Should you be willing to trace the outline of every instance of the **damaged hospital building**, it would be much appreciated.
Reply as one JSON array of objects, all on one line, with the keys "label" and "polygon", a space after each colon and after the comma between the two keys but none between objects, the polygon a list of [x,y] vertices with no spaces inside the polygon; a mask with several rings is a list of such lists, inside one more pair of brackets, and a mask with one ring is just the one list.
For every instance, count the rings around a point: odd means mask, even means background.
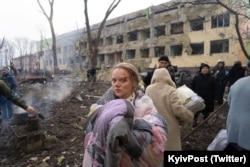
[{"label": "damaged hospital building", "polygon": [[[141,69],[152,68],[157,66],[158,57],[164,54],[169,56],[171,62],[179,68],[190,68],[199,67],[201,63],[206,63],[213,67],[216,64],[218,59],[224,59],[226,66],[232,66],[236,60],[241,60],[244,66],[247,61],[241,49],[235,27],[235,17],[223,7],[217,4],[193,4],[183,3],[177,5],[172,1],[154,6],[118,17],[107,20],[104,26],[98,48],[97,63],[97,68],[111,67],[118,63],[123,61],[132,63]],[[71,40],[64,39],[65,34],[57,37],[57,41],[58,61],[58,65],[60,69],[68,68],[67,62],[76,63],[83,62],[82,66],[85,66],[90,54],[86,28],[80,30],[71,32],[67,34],[71,35]],[[94,38],[100,25],[100,24],[91,25],[91,33]],[[67,45],[71,45],[71,55],[65,58],[65,49]],[[247,25],[243,24],[240,30],[247,29]]]}]

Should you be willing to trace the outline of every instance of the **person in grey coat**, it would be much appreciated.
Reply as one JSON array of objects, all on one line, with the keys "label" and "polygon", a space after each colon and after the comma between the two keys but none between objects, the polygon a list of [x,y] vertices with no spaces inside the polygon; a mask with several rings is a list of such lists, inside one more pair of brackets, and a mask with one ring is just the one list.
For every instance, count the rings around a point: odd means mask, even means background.
[{"label": "person in grey coat", "polygon": [[249,131],[250,127],[250,105],[249,101],[250,97],[250,89],[249,85],[250,81],[250,76],[246,77],[244,77],[238,80],[231,86],[228,98],[229,111],[227,119],[227,126],[228,142],[229,144],[226,150],[246,150],[250,151],[250,135]]}]

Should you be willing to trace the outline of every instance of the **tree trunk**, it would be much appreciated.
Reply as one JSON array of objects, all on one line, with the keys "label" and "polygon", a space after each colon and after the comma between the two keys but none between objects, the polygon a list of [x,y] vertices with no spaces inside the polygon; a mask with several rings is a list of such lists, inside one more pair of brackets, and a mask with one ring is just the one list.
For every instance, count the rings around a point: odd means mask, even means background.
[{"label": "tree trunk", "polygon": [[56,37],[53,24],[53,8],[54,0],[48,0],[50,7],[50,15],[47,14],[44,9],[40,2],[40,0],[37,0],[38,4],[44,15],[47,19],[49,23],[52,37],[52,50],[53,56],[54,68],[54,72],[57,72],[59,69],[57,61],[57,54],[56,41]]},{"label": "tree trunk", "polygon": [[84,0],[84,4],[85,8],[84,9],[86,24],[86,26],[88,38],[90,56],[89,61],[90,59],[90,68],[96,68],[97,64],[98,48],[100,41],[101,34],[107,19],[112,12],[118,5],[121,1],[122,0],[118,0],[116,3],[116,0],[112,0],[114,1],[112,2],[107,10],[103,20],[102,21],[98,29],[97,35],[95,39],[93,40],[91,33],[90,25],[88,15],[88,9],[87,4],[88,0]]}]

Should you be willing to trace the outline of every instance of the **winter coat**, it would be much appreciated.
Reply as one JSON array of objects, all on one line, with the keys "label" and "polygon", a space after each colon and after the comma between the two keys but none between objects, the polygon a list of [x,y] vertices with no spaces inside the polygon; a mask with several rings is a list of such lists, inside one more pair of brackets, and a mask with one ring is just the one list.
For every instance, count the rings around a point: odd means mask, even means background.
[{"label": "winter coat", "polygon": [[218,68],[220,67],[216,66],[213,71],[213,74],[212,74],[216,79],[217,83],[222,87],[225,87],[228,81],[228,72],[225,68],[225,67]]},{"label": "winter coat", "polygon": [[[206,106],[205,111],[208,107],[209,108],[213,110],[214,103],[216,94],[216,83],[217,85],[215,78],[209,73],[205,75],[201,73],[199,73],[199,74],[195,76],[191,84],[191,89],[201,97],[203,98]],[[213,111],[208,111],[211,112]]]},{"label": "winter coat", "polygon": [[250,77],[244,77],[235,82],[230,89],[229,96],[228,94],[228,99],[229,111],[227,119],[227,126],[228,142],[236,144],[241,147],[249,151],[250,151],[250,135],[249,131],[250,127],[250,105],[249,101],[250,97],[250,89],[249,85],[250,81]]},{"label": "winter coat", "polygon": [[244,69],[241,65],[237,64],[235,64],[229,71],[228,75],[229,81],[229,88],[239,79],[245,76],[245,73],[246,69]]},{"label": "winter coat", "polygon": [[165,119],[158,114],[156,109],[153,104],[152,100],[140,90],[136,91],[133,99],[118,99],[114,94],[114,93],[111,87],[100,99],[95,105],[95,109],[89,116],[85,124],[84,131],[85,136],[84,141],[84,148],[85,150],[83,162],[83,167],[95,167],[100,166],[119,167],[131,167],[142,166],[149,167],[153,166],[158,167],[162,165],[164,155],[164,151],[167,138],[167,125]]},{"label": "winter coat", "polygon": [[181,142],[180,125],[182,125],[185,123],[191,123],[193,120],[194,114],[183,106],[177,94],[175,83],[173,82],[169,73],[166,69],[162,68],[158,69],[156,69],[152,78],[151,83],[146,89],[146,95],[148,95],[153,101],[160,115],[164,117],[166,119],[168,126],[168,137],[166,150],[181,150]]}]

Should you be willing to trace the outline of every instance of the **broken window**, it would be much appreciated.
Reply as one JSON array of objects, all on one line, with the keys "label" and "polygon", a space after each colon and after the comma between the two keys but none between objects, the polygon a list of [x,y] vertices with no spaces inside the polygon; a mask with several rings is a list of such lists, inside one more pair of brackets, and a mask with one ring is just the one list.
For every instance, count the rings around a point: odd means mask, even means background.
[{"label": "broken window", "polygon": [[204,29],[203,25],[204,26],[203,24],[204,20],[204,18],[201,19],[197,19],[193,20],[190,21],[190,31],[199,31]]},{"label": "broken window", "polygon": [[79,50],[87,48],[87,42],[82,42],[82,41],[78,43],[76,48],[78,49],[76,50]]},{"label": "broken window", "polygon": [[105,62],[105,56],[103,54],[99,54],[101,55],[98,55],[98,59],[100,64],[104,64]]},{"label": "broken window", "polygon": [[118,44],[123,43],[123,35],[118,35],[116,38],[116,43]]},{"label": "broken window", "polygon": [[157,26],[159,27],[155,27],[155,37],[164,36],[165,34],[165,26]]},{"label": "broken window", "polygon": [[139,40],[145,40],[149,38],[150,38],[150,29],[143,29],[145,30],[141,30],[138,32],[138,36]]},{"label": "broken window", "polygon": [[104,46],[103,38],[100,38],[99,45],[100,46]]},{"label": "broken window", "polygon": [[210,44],[210,54],[217,53],[225,53],[229,52],[229,40],[227,39],[225,40],[219,40],[211,41]]},{"label": "broken window", "polygon": [[175,23],[171,24],[171,34],[179,34],[183,33],[183,22],[177,22],[179,23]]},{"label": "broken window", "polygon": [[135,59],[135,50],[127,50],[126,53],[126,58],[129,59]]},{"label": "broken window", "polygon": [[106,46],[108,45],[112,45],[112,37],[106,37],[106,44],[105,42]]},{"label": "broken window", "polygon": [[106,62],[108,62],[106,66],[108,67],[112,67],[114,64],[114,54],[112,53],[108,54],[106,54]]},{"label": "broken window", "polygon": [[174,46],[170,46],[170,56],[181,56],[182,54],[183,46],[181,45],[172,45]]},{"label": "broken window", "polygon": [[202,43],[194,43],[190,44],[190,46],[192,50],[192,51],[191,55],[195,55],[204,54],[204,42],[200,42]]},{"label": "broken window", "polygon": [[159,56],[164,55],[165,51],[165,47],[163,46],[159,46],[154,48],[155,56],[156,57],[161,57]]},{"label": "broken window", "polygon": [[149,49],[141,49],[140,52],[141,58],[149,58]]},{"label": "broken window", "polygon": [[137,39],[137,32],[135,31],[131,32],[129,32],[128,35],[128,40],[131,41],[136,41]]},{"label": "broken window", "polygon": [[221,15],[212,16],[211,23],[211,28],[226,27],[228,27],[230,23],[230,16],[228,11],[227,13],[219,14]]}]

